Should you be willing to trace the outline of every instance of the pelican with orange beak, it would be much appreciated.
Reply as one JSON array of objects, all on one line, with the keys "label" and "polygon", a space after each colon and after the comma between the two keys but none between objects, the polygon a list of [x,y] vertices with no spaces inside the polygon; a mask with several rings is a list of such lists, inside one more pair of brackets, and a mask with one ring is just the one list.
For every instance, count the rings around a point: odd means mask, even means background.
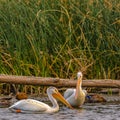
[{"label": "pelican with orange beak", "polygon": [[59,106],[56,100],[57,99],[58,99],[62,102],[67,106],[70,108],[72,108],[72,107],[64,98],[58,91],[55,87],[50,87],[47,89],[47,93],[49,98],[53,105],[51,108],[49,105],[48,105],[42,102],[32,99],[27,99],[21,100],[17,102],[11,106],[10,105],[9,110],[13,111],[11,112],[22,113],[53,113],[58,111],[59,110]]},{"label": "pelican with orange beak", "polygon": [[77,75],[77,80],[78,78],[77,82],[76,89],[67,89],[64,94],[64,98],[69,102],[71,106],[75,107],[79,107],[80,106],[84,103],[86,94],[87,94],[87,91],[86,90],[82,90],[82,76],[83,78],[82,72],[78,72]]}]

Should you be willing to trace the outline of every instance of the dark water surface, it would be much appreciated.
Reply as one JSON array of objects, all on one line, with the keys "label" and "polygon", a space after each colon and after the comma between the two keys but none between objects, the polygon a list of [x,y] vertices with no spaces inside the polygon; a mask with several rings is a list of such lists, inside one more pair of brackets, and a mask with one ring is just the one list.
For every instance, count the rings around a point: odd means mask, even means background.
[{"label": "dark water surface", "polygon": [[64,106],[60,106],[60,108],[59,112],[51,114],[30,114],[16,113],[12,113],[12,112],[7,109],[9,108],[0,108],[0,120],[63,120],[61,119],[68,120],[120,120],[120,103],[85,103],[82,107],[82,108],[72,110]]}]

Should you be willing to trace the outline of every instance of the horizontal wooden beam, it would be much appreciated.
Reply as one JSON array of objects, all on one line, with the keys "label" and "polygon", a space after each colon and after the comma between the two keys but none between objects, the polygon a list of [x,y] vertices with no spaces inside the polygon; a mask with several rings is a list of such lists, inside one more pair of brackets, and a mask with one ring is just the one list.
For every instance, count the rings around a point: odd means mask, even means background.
[{"label": "horizontal wooden beam", "polygon": [[[44,77],[46,78],[42,77],[26,76],[22,76],[6,75],[2,75],[4,74],[0,75],[0,83],[18,84],[29,85],[33,85],[48,86],[64,87],[75,87],[76,85],[77,80],[69,79],[54,78]],[[114,88],[120,88],[120,80],[119,80],[103,79],[101,80],[83,80],[82,86],[85,87],[99,87]]]}]

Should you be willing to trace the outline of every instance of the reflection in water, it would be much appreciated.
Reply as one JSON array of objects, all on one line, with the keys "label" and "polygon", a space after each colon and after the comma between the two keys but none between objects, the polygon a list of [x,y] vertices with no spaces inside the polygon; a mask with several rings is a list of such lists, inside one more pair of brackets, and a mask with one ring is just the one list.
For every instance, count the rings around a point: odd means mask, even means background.
[{"label": "reflection in water", "polygon": [[109,103],[105,104],[97,103],[93,104],[95,103],[87,103],[83,105],[82,108],[72,110],[66,107],[61,106],[60,109],[60,111],[56,113],[48,114],[28,114],[14,113],[10,112],[7,108],[0,108],[0,120],[62,120],[60,119],[69,120],[81,120],[79,119],[84,120],[119,120],[120,116],[119,112],[120,110],[120,103]]}]

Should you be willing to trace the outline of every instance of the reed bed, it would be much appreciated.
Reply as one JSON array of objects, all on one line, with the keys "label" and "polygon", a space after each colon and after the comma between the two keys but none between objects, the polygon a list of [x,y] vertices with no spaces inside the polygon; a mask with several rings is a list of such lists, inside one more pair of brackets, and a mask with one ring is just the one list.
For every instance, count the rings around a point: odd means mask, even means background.
[{"label": "reed bed", "polygon": [[49,77],[60,77],[62,78],[75,77],[78,70],[82,71],[84,75],[84,79],[90,78],[93,79],[97,78],[98,79],[120,79],[120,0],[82,0],[78,1],[72,0],[1,0],[0,3],[0,73],[4,74],[23,75]]}]

